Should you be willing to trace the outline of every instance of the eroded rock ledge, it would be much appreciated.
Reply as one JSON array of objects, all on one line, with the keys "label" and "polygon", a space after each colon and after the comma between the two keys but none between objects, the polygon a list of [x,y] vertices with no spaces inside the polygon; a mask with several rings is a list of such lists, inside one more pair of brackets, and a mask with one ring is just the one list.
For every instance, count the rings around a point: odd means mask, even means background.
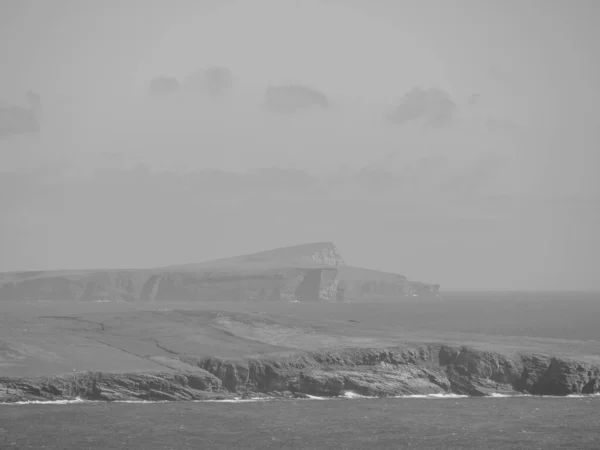
[{"label": "eroded rock ledge", "polygon": [[98,373],[78,373],[46,378],[28,379],[0,378],[0,402],[63,400],[77,398],[108,401],[123,400],[163,400],[180,401],[269,396],[284,398],[314,396],[340,396],[349,391],[368,396],[390,396],[443,393],[483,396],[495,393],[544,395],[595,394],[600,392],[600,366],[542,355],[505,354],[483,351],[471,348],[432,344],[379,349],[345,349],[337,351],[313,352],[278,358],[259,358],[239,360],[224,360],[216,358],[180,358],[191,366],[190,371],[116,374]]}]

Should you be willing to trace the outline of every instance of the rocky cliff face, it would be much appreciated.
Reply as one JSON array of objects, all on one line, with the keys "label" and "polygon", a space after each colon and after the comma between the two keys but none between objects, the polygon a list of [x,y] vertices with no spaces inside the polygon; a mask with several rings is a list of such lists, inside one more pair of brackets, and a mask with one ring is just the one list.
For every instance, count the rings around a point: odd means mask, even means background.
[{"label": "rocky cliff face", "polygon": [[149,270],[54,272],[20,272],[0,275],[0,301],[206,301],[229,300],[338,301],[354,299],[368,300],[374,298],[392,299],[412,295],[435,295],[439,286],[407,281],[406,277],[347,266],[334,244],[325,242],[283,248],[211,262]]},{"label": "rocky cliff face", "polygon": [[402,275],[346,266],[338,268],[338,277],[339,283],[343,288],[346,300],[353,301],[387,300],[391,299],[414,296],[423,297],[437,297],[440,285],[411,281]]},{"label": "rocky cliff face", "polygon": [[101,272],[71,276],[45,277],[5,282],[0,285],[0,300],[25,301],[229,301],[251,300],[324,301],[334,301],[336,292],[336,268],[290,268],[287,269],[237,273],[219,272],[163,272],[146,275],[138,272]]},{"label": "rocky cliff face", "polygon": [[339,396],[348,391],[368,396],[394,396],[449,393],[477,396],[489,395],[495,393],[544,395],[595,394],[600,392],[600,366],[538,355],[503,354],[460,347],[433,344],[382,349],[348,349],[337,351],[304,353],[282,358],[231,360],[212,358],[197,359],[182,357],[181,361],[196,368],[190,371],[172,373],[120,374],[82,373],[50,378],[28,379],[0,378],[0,401],[53,400],[79,397],[100,400],[198,400],[212,398],[254,397],[267,395],[272,397]]},{"label": "rocky cliff face", "polygon": [[388,349],[346,349],[338,351],[305,354],[284,359],[270,360],[248,360],[241,362],[224,361],[212,358],[188,362],[193,363],[220,379],[225,390],[238,393],[246,391],[255,392],[288,391],[314,395],[337,396],[349,391],[369,396],[390,396],[441,393],[451,393],[475,396],[482,396],[494,393],[545,395],[594,394],[600,390],[600,366],[537,355],[506,355],[469,348],[440,345],[422,345],[413,347],[400,347]]}]

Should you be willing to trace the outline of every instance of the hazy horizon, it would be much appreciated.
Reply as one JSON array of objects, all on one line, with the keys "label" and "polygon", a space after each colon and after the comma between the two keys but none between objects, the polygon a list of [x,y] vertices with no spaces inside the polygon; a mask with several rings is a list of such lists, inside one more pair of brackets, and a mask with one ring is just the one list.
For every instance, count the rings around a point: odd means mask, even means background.
[{"label": "hazy horizon", "polygon": [[[443,288],[599,290],[600,185],[596,179],[600,133],[600,33],[596,28],[600,8],[594,1],[580,1],[576,7],[564,1],[461,1],[454,7],[442,1],[277,0],[237,1],[57,1],[6,0],[0,4],[0,104],[27,107],[27,90],[41,94],[40,133],[0,136],[0,196],[3,206],[0,227],[0,271],[156,267],[209,260],[309,242],[331,241],[338,246],[347,264],[405,274],[409,279],[441,284]],[[264,94],[269,85],[304,85],[325,94],[330,106],[287,116],[264,109]],[[222,96],[211,96],[191,85],[188,77],[216,66],[231,70],[233,85]],[[175,77],[182,86],[172,95],[150,96],[147,89],[152,78]],[[389,123],[385,117],[404,107],[405,122]]]}]

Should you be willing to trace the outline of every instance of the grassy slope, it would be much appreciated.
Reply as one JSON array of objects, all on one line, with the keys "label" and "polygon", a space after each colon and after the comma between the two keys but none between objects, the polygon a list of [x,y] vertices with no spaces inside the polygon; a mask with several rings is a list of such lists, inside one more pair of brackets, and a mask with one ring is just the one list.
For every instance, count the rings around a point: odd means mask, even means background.
[{"label": "grassy slope", "polygon": [[468,399],[446,400],[392,399],[364,400],[300,401],[235,404],[220,403],[188,404],[109,404],[26,406],[22,407],[0,405],[0,449],[44,448],[49,450],[78,449],[220,449],[296,448],[301,449],[396,449],[400,448],[477,450],[484,449],[561,449],[578,450],[600,448],[597,413],[600,399]]},{"label": "grassy slope", "polygon": [[597,295],[573,294],[576,296],[542,300],[524,297],[512,299],[445,296],[443,301],[421,301],[410,299],[399,303],[349,304],[254,303],[184,304],[121,303],[65,304],[50,303],[26,304],[4,303],[0,317],[0,374],[7,376],[51,375],[84,370],[112,372],[164,370],[168,367],[183,368],[173,358],[173,354],[234,358],[270,354],[284,354],[299,350],[341,347],[379,347],[399,345],[405,342],[433,342],[462,343],[503,352],[523,351],[529,353],[541,353],[600,362],[600,330],[597,325],[600,307]]}]

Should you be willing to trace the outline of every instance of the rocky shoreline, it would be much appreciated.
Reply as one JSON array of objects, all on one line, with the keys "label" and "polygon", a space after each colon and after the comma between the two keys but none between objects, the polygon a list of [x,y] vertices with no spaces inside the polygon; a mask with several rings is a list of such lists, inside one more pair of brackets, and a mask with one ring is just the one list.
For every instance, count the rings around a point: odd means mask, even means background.
[{"label": "rocky shoreline", "polygon": [[241,398],[281,398],[338,397],[350,392],[371,397],[383,397],[436,394],[454,394],[472,396],[483,396],[495,394],[514,395],[522,394],[560,396],[575,394],[596,394],[600,392],[600,365],[563,359],[544,355],[499,353],[462,346],[430,344],[426,345],[407,345],[384,349],[349,348],[316,352],[305,352],[283,357],[268,357],[233,360],[179,356],[180,361],[191,367],[189,371],[129,373],[111,373],[83,372],[39,378],[12,378],[0,377],[0,403],[71,400],[75,398],[104,401],[170,401],[223,400]]}]

